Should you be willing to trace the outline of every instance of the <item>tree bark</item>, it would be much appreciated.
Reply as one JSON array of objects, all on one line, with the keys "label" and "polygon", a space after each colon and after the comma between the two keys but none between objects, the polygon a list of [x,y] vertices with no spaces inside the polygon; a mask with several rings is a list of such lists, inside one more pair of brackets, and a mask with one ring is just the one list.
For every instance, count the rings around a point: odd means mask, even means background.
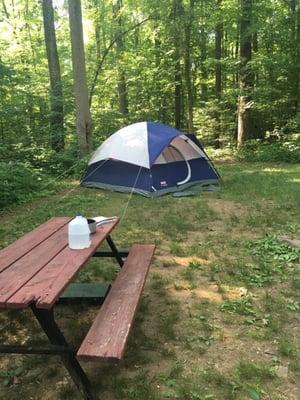
[{"label": "tree bark", "polygon": [[193,118],[193,96],[191,70],[191,63],[190,50],[191,42],[191,30],[193,19],[194,0],[190,0],[189,11],[186,15],[185,28],[185,43],[184,62],[185,80],[187,93],[188,123],[188,133],[194,133]]},{"label": "tree bark", "polygon": [[181,32],[180,28],[181,22],[180,18],[182,15],[183,9],[182,4],[182,0],[173,0],[173,15],[174,33],[173,37],[174,41],[174,53],[173,57],[174,61],[174,105],[175,121],[175,125],[176,129],[181,129],[182,103],[182,76],[180,60],[181,56]]},{"label": "tree bark", "polygon": [[217,102],[216,119],[215,145],[216,149],[220,147],[221,123],[221,112],[220,108],[221,104],[220,105],[222,93],[222,65],[221,67],[222,49],[223,25],[221,18],[221,6],[222,0],[217,0],[218,19],[215,30],[215,93]]},{"label": "tree bark", "polygon": [[100,19],[99,12],[100,12],[97,6],[97,1],[94,1],[95,12],[94,25],[95,38],[96,46],[96,51],[97,63],[99,59],[100,61],[101,53],[101,42],[100,23]]},{"label": "tree bark", "polygon": [[207,59],[207,33],[205,30],[204,23],[205,19],[204,14],[204,0],[201,0],[200,6],[201,10],[201,16],[200,37],[200,57],[201,79],[201,97],[203,101],[207,100],[207,86],[208,72],[205,63]]},{"label": "tree bark", "polygon": [[295,98],[296,100],[295,105],[295,109],[296,113],[300,113],[300,5],[299,0],[298,1],[296,12],[296,53],[295,51],[296,58],[295,62],[296,68],[296,75],[295,94]]},{"label": "tree bark", "polygon": [[117,0],[113,6],[113,11],[116,22],[115,40],[116,46],[117,59],[118,79],[117,86],[119,101],[119,110],[123,117],[125,123],[128,121],[128,109],[127,86],[126,82],[125,73],[122,64],[122,57],[124,50],[124,43],[122,31],[123,31],[123,25],[121,13],[122,7],[122,0]]},{"label": "tree bark", "polygon": [[253,74],[251,69],[249,66],[252,56],[252,36],[251,32],[252,10],[252,0],[241,0],[241,9],[240,32],[240,84],[241,94],[238,100],[238,138],[237,143],[238,147],[243,145],[245,141],[249,140],[252,136],[253,129],[251,118],[251,107],[253,103],[251,100],[251,90],[253,86]]},{"label": "tree bark", "polygon": [[291,30],[291,61],[290,72],[289,76],[291,91],[291,109],[293,116],[299,112],[300,92],[299,94],[300,86],[300,71],[299,73],[300,65],[300,5],[299,1],[295,0],[290,0],[290,16],[291,24],[290,22]]},{"label": "tree bark", "polygon": [[250,100],[249,96],[239,96],[238,101],[238,130],[237,143],[238,147],[242,146],[246,140],[252,137],[252,123],[250,111],[252,105],[252,101]]},{"label": "tree bark", "polygon": [[68,0],[69,18],[71,38],[73,75],[74,79],[74,87],[76,107],[76,129],[78,137],[79,149],[81,154],[86,154],[92,150],[92,120],[89,105],[86,73],[84,52],[83,33],[82,25],[81,0]]},{"label": "tree bark", "polygon": [[52,0],[43,0],[42,5],[44,29],[45,40],[47,56],[50,81],[50,92],[51,106],[50,121],[51,143],[52,148],[56,151],[62,151],[64,148],[64,124],[63,101],[61,75],[56,40],[54,21],[54,14]]}]

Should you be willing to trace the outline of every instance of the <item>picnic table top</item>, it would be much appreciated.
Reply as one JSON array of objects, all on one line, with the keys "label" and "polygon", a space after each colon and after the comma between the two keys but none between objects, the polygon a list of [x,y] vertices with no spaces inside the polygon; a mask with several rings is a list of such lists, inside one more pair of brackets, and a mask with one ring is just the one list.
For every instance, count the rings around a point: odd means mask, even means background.
[{"label": "picnic table top", "polygon": [[50,309],[60,295],[91,256],[96,252],[97,248],[106,238],[119,222],[119,218],[113,221],[97,227],[96,233],[91,236],[92,241],[90,247],[82,250],[73,250],[68,247],[67,225],[72,218],[68,217],[54,217],[36,228],[5,248],[0,251],[0,308],[23,308],[34,302],[37,308]]}]

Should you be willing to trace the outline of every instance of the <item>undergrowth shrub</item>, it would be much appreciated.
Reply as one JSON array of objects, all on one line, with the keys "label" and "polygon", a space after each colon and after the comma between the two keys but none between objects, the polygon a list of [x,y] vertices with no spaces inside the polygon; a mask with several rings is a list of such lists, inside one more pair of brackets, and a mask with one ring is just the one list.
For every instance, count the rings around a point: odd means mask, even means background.
[{"label": "undergrowth shrub", "polygon": [[296,163],[300,163],[300,141],[279,141],[272,143],[264,142],[258,139],[256,140],[252,140],[246,143],[240,148],[237,151],[236,155],[237,159],[241,161],[254,162],[275,162]]},{"label": "undergrowth shrub", "polygon": [[11,162],[7,163],[1,162],[0,165],[0,209],[10,205],[13,203],[18,203],[29,200],[36,193],[42,191],[49,179],[39,171],[35,169],[31,166],[20,162]]},{"label": "undergrowth shrub", "polygon": [[0,209],[7,207],[14,203],[20,203],[28,200],[36,196],[46,195],[55,187],[57,188],[61,180],[70,177],[77,179],[82,177],[87,165],[90,155],[80,158],[76,146],[71,147],[63,151],[58,153],[49,148],[34,144],[26,146],[22,143],[0,146]]},{"label": "undergrowth shrub", "polygon": [[0,159],[7,162],[14,161],[24,163],[28,166],[37,169],[47,175],[51,175],[58,176],[62,175],[65,177],[72,176],[77,178],[81,177],[86,167],[90,155],[80,159],[76,146],[68,148],[63,151],[58,153],[49,148],[33,144],[25,146],[24,144],[20,143],[0,148]]}]

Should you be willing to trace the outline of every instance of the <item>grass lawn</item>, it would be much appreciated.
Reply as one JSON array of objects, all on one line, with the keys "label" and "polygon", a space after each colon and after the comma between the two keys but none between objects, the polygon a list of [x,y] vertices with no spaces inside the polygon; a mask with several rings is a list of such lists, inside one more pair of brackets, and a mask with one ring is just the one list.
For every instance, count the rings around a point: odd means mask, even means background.
[{"label": "grass lawn", "polygon": [[[218,168],[223,179],[223,188],[217,193],[201,193],[194,197],[175,198],[168,196],[150,200],[139,196],[133,196],[125,213],[125,207],[130,195],[77,187],[77,182],[69,182],[65,191],[18,206],[0,215],[1,247],[5,246],[52,216],[73,215],[79,211],[87,216],[104,215],[121,215],[123,220],[112,236],[121,248],[133,243],[156,243],[157,250],[124,360],[120,365],[94,363],[84,365],[94,386],[108,400],[138,400],[179,399],[183,400],[282,399],[296,400],[300,398],[299,326],[300,296],[300,249],[291,248],[279,241],[281,235],[300,239],[300,165],[246,164],[219,164]],[[19,399],[81,399],[57,357],[31,356],[2,356],[0,360],[0,399]],[[81,306],[56,306],[56,316],[67,337],[73,344],[79,344],[98,308]],[[45,340],[28,311],[23,313],[5,312],[0,313],[0,341],[28,341],[30,331],[35,333],[35,343]],[[114,278],[117,268],[113,261],[91,260],[78,277],[79,281],[108,281]]]}]

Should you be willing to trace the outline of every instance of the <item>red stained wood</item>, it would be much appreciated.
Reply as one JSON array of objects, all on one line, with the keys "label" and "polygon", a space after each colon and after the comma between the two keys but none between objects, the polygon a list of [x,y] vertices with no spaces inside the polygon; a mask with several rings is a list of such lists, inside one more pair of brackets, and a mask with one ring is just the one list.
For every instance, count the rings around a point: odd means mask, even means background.
[{"label": "red stained wood", "polygon": [[91,236],[92,242],[90,248],[79,250],[72,250],[67,246],[38,273],[17,292],[10,298],[6,302],[6,306],[12,308],[17,308],[24,307],[33,300],[38,308],[51,308],[56,300],[80,269],[93,254],[120,220],[115,221],[97,228],[97,232]]},{"label": "red stained wood", "polygon": [[55,217],[57,218],[52,218],[32,231],[28,233],[10,245],[0,251],[0,272],[4,271],[7,267],[19,259],[42,242],[69,222],[72,219],[68,217]]},{"label": "red stained wood", "polygon": [[63,226],[59,231],[55,233],[30,251],[23,257],[18,260],[0,274],[0,306],[4,306],[9,298],[13,295],[31,279],[49,262],[64,248],[67,246],[67,226]]},{"label": "red stained wood", "polygon": [[83,342],[77,354],[77,358],[81,360],[86,360],[109,359],[120,360],[123,356],[130,331],[145,282],[149,268],[155,249],[154,245],[137,245],[133,245],[123,267],[119,273],[93,324]]}]

